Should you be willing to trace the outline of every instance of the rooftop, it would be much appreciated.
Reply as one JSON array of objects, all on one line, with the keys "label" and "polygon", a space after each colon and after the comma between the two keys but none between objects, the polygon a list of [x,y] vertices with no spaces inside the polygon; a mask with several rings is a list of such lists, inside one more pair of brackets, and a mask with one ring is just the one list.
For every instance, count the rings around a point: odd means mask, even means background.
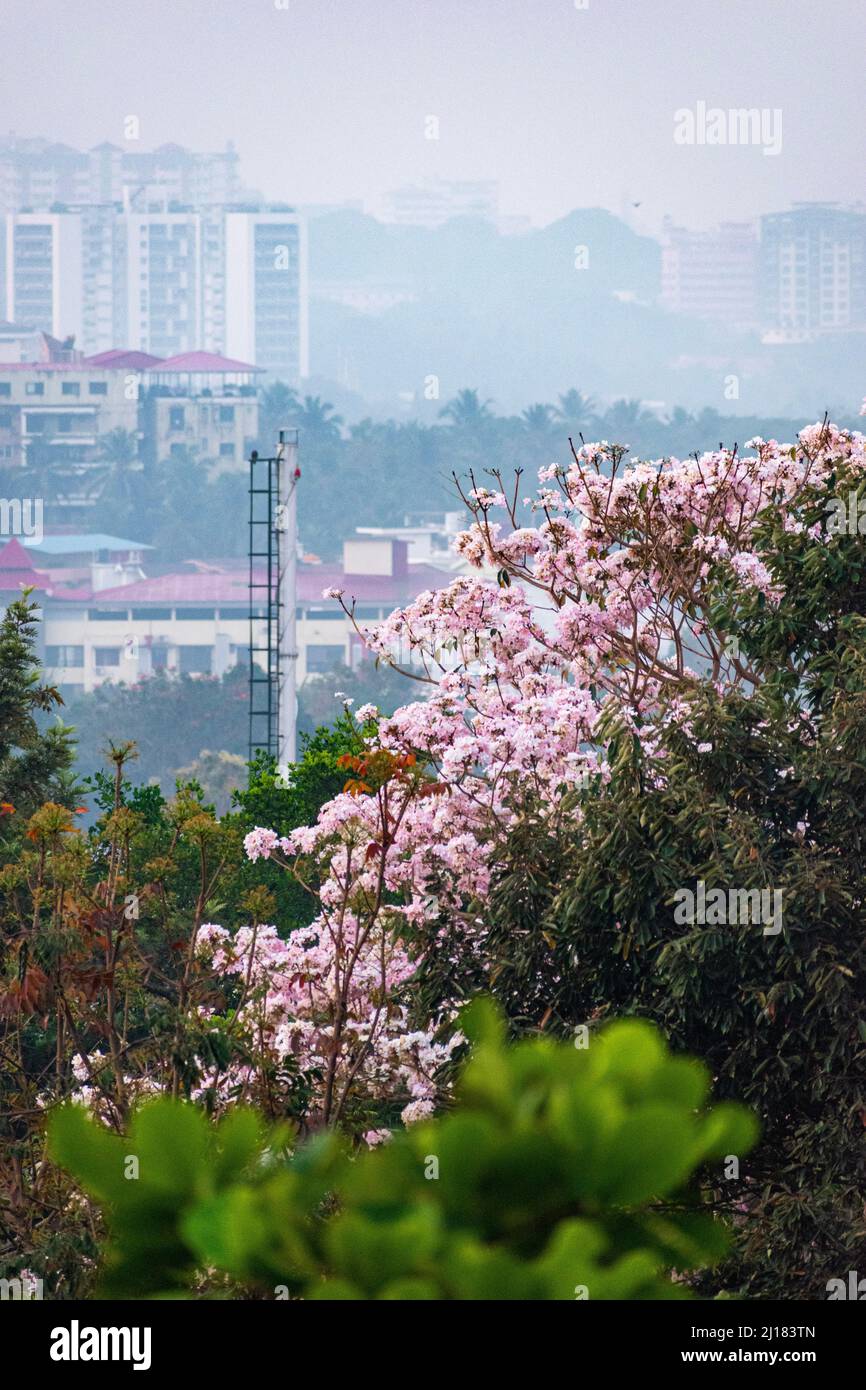
[{"label": "rooftop", "polygon": [[44,535],[40,542],[27,538],[25,549],[38,551],[47,555],[90,554],[100,551],[116,552],[149,550],[153,548],[148,544],[103,533],[78,533],[68,534]]},{"label": "rooftop", "polygon": [[[175,604],[239,606],[246,612],[249,601],[249,573],[245,563],[213,572],[171,573],[97,591],[92,597],[93,605],[170,605]],[[300,564],[297,569],[297,602],[327,605],[330,601],[322,599],[322,590],[328,587],[344,588],[348,598],[394,607],[406,603],[425,590],[442,588],[452,577],[436,567],[424,565],[413,566],[406,576],[378,575],[346,575],[340,565]],[[56,599],[74,598],[80,601],[81,591],[68,594],[59,589],[52,595]],[[256,575],[257,582],[264,582],[266,574],[263,570]]]}]

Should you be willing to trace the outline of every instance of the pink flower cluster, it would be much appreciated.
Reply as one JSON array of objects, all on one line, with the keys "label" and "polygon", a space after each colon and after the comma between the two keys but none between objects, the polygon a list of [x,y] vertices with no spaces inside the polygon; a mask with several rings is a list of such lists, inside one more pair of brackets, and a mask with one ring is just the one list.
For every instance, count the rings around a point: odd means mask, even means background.
[{"label": "pink flower cluster", "polygon": [[[314,868],[322,913],[311,933],[295,933],[287,944],[267,935],[263,947],[280,981],[266,1010],[275,1044],[322,1058],[327,1050],[327,998],[347,944],[367,932],[351,986],[352,1031],[358,1047],[376,1031],[369,1055],[369,1083],[374,1091],[395,1084],[423,1086],[415,1097],[422,1110],[433,1098],[420,1079],[438,1055],[426,1041],[422,1072],[392,1071],[402,1045],[400,1008],[383,1023],[387,993],[410,979],[414,963],[398,941],[419,939],[471,951],[479,910],[515,820],[532,803],[554,815],[566,795],[608,779],[596,727],[611,704],[650,748],[657,736],[646,715],[682,719],[682,697],[699,671],[719,686],[752,686],[761,676],[744,665],[709,611],[711,586],[720,575],[777,603],[780,594],[766,563],[755,550],[757,525],[771,508],[792,528],[798,527],[798,501],[807,483],[821,486],[841,463],[852,472],[866,472],[866,438],[824,423],[803,430],[796,445],[753,439],[744,453],[725,449],[690,458],[623,464],[624,451],[604,444],[582,446],[568,466],[542,469],[539,492],[525,504],[537,525],[525,526],[503,488],[472,488],[463,498],[475,521],[456,541],[456,552],[475,568],[495,570],[498,579],[461,574],[444,589],[427,592],[377,626],[358,626],[369,648],[385,661],[405,665],[426,684],[428,696],[380,720],[370,744],[399,756],[413,754],[434,783],[387,805],[380,787],[362,795],[342,794],[324,806],[316,823],[281,839],[259,827],[246,838],[248,857],[277,855]],[[376,713],[366,705],[358,714],[366,724]],[[572,796],[567,814],[581,814]]]},{"label": "pink flower cluster", "polygon": [[[197,942],[198,957],[219,976],[236,978],[242,996],[234,1021],[238,1036],[278,1066],[291,1057],[301,1071],[326,1073],[335,1048],[335,1000],[341,992],[342,976],[357,944],[357,923],[345,920],[339,943],[324,919],[281,940],[275,925],[242,928],[233,935],[215,923],[201,927]],[[368,937],[349,976],[335,1089],[339,1096],[353,1070],[353,1100],[375,1107],[380,1101],[403,1102],[402,1121],[408,1124],[432,1112],[437,1095],[437,1075],[462,1038],[457,1032],[445,1043],[436,1042],[429,1033],[409,1029],[406,1006],[396,1003],[400,988],[415,968],[383,923]],[[256,1067],[233,1064],[228,1071],[210,1070],[200,1090],[213,1089],[222,1102],[250,1097],[256,1082]]]}]

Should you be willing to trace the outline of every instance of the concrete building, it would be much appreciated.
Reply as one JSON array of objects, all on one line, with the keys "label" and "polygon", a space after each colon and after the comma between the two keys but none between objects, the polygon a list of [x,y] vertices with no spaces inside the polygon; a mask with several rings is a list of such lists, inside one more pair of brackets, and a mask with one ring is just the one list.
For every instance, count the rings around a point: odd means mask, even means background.
[{"label": "concrete building", "polygon": [[214,460],[224,468],[232,468],[247,459],[258,435],[258,399],[255,382],[262,368],[199,350],[150,364],[141,374],[141,424],[144,460],[155,463],[186,451],[195,451],[199,457]]},{"label": "concrete building", "polygon": [[294,384],[309,374],[308,349],[308,276],[305,222],[293,210],[272,208],[268,210],[229,210],[225,216],[224,349],[227,355],[253,361],[276,377]]},{"label": "concrete building", "polygon": [[60,467],[83,473],[98,457],[103,437],[118,429],[140,440],[139,457],[143,463],[157,463],[191,451],[226,468],[241,466],[258,436],[258,399],[255,382],[261,370],[251,364],[197,351],[164,359],[137,350],[115,349],[89,358],[41,335],[46,357],[41,361],[0,363],[0,466],[31,464],[34,441],[51,451],[51,460]]},{"label": "concrete building", "polygon": [[860,208],[845,208],[829,203],[796,203],[790,211],[768,215],[761,218],[761,304],[763,324],[773,341],[794,341],[831,332],[861,331],[866,329],[866,211]]},{"label": "concrete building", "polygon": [[61,145],[11,136],[0,142],[0,317],[60,337],[74,336],[78,348],[93,356],[118,344],[167,358],[199,349],[257,363],[265,370],[295,386],[308,374],[308,301],[305,221],[286,204],[241,203],[236,154],[231,146],[219,154],[193,152],[172,144],[147,152],[105,143],[86,153]]},{"label": "concrete building", "polygon": [[105,142],[85,152],[45,139],[19,137],[12,133],[0,140],[0,212],[13,212],[28,207],[49,207],[56,202],[90,204],[122,202],[125,189],[146,184],[161,184],[170,200],[191,204],[213,204],[233,202],[239,197],[238,155],[230,141],[223,152],[195,152],[170,142],[151,151],[139,150],[131,138],[122,145]]},{"label": "concrete building", "polygon": [[[134,683],[157,671],[197,676],[218,675],[249,659],[249,576],[246,564],[202,565],[197,570],[140,578],[143,545],[115,537],[45,537],[39,548],[12,538],[0,551],[0,607],[25,584],[35,588],[43,617],[39,633],[47,679],[58,685],[66,700],[106,682]],[[447,572],[424,564],[409,566],[405,541],[354,537],[345,543],[342,565],[299,563],[297,577],[298,682],[341,665],[355,666],[365,658],[366,648],[337,601],[322,599],[323,588],[339,587],[355,598],[358,623],[375,624],[423,591],[449,583]],[[57,562],[85,558],[90,550],[90,580],[83,580],[80,568],[64,571]],[[108,566],[123,582],[105,587]],[[410,653],[393,653],[398,660],[408,660]],[[264,641],[264,622],[255,641]]]},{"label": "concrete building", "polygon": [[3,220],[3,296],[0,313],[5,318],[58,337],[74,336],[80,343],[84,322],[83,230],[81,214],[69,212],[8,213]]},{"label": "concrete building", "polygon": [[734,330],[754,329],[759,321],[758,271],[759,261],[759,245],[756,227],[750,223],[723,223],[719,227],[704,231],[692,231],[675,225],[666,218],[662,241],[661,303],[668,310],[719,324]]},{"label": "concrete building", "polygon": [[499,187],[496,181],[487,180],[461,181],[429,178],[421,180],[416,184],[393,190],[385,195],[378,211],[384,222],[405,226],[436,228],[452,219],[461,217],[478,218],[497,223],[499,218]]},{"label": "concrete building", "polygon": [[31,454],[34,443],[50,449],[53,458],[63,465],[85,465],[95,458],[101,436],[114,429],[138,432],[138,402],[127,393],[124,373],[104,367],[95,367],[74,354],[72,360],[50,360],[24,363],[0,362],[0,466],[8,467],[32,462]]}]

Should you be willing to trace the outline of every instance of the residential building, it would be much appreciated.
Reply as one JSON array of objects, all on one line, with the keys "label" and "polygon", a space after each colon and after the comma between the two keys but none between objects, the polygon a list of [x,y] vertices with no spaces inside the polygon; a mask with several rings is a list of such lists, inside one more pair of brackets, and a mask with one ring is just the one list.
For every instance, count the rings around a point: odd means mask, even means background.
[{"label": "residential building", "polygon": [[104,143],[87,154],[47,142],[8,137],[0,147],[0,317],[58,336],[74,336],[78,347],[93,356],[118,344],[167,358],[199,349],[257,363],[266,371],[296,386],[308,372],[307,251],[304,219],[286,204],[241,203],[236,154],[230,146],[223,154],[199,154],[171,144],[147,153]]},{"label": "residential building", "polygon": [[12,323],[7,320],[0,320],[0,363],[33,361],[39,358],[43,345],[44,335],[33,329]]},{"label": "residential building", "polygon": [[[170,674],[218,675],[249,660],[249,573],[245,564],[200,565],[190,571],[138,578],[144,545],[114,537],[48,537],[39,548],[13,538],[0,551],[0,607],[25,584],[34,588],[42,613],[39,635],[47,679],[58,685],[66,700],[106,682],[134,683],[162,669]],[[365,659],[367,648],[338,602],[322,598],[324,588],[340,587],[356,600],[355,615],[359,624],[375,624],[425,590],[442,587],[450,581],[447,572],[429,565],[408,565],[406,541],[357,536],[345,542],[342,564],[326,565],[299,561],[297,579],[298,682],[345,664],[355,666]],[[91,547],[92,572],[89,583],[48,563],[64,558],[64,546],[74,543],[78,559]],[[116,566],[122,581],[108,588],[99,585],[105,563]],[[265,641],[264,611],[255,627],[256,644]],[[396,651],[394,659],[410,661],[411,653]]]},{"label": "residential building", "polygon": [[866,212],[861,208],[844,208],[832,203],[796,203],[790,211],[767,215],[761,218],[761,295],[762,321],[772,341],[796,340],[825,333],[866,330]]},{"label": "residential building", "polygon": [[709,230],[694,231],[674,225],[670,219],[666,219],[662,238],[661,304],[672,312],[706,320],[737,331],[755,328],[759,321],[758,282],[759,246],[757,231],[752,223],[726,223]]},{"label": "residential building", "polygon": [[143,463],[156,463],[187,452],[218,463],[222,468],[238,467],[248,456],[258,435],[258,400],[255,383],[262,370],[254,365],[195,350],[166,359],[136,350],[114,349],[90,358],[41,334],[45,357],[37,362],[0,362],[0,466],[31,463],[34,443],[50,450],[54,464],[82,473],[97,459],[103,437],[119,429],[141,440],[140,456]]},{"label": "residential building", "polygon": [[32,462],[31,452],[36,444],[50,450],[53,458],[66,466],[85,465],[96,457],[100,437],[115,429],[138,432],[138,404],[134,395],[129,394],[123,372],[89,364],[78,354],[73,354],[73,360],[52,360],[21,363],[0,361],[0,466],[8,467]]},{"label": "residential building", "polygon": [[224,282],[225,321],[224,326],[225,353],[255,362],[276,377],[295,384],[309,373],[308,354],[308,327],[307,254],[305,224],[296,212],[271,206],[266,210],[228,210],[225,215]]},{"label": "residential building", "polygon": [[386,194],[379,211],[383,221],[404,226],[435,228],[454,218],[478,218],[497,223],[499,218],[499,187],[496,181],[487,180],[461,181],[430,178],[420,180],[417,184],[396,189]]},{"label": "residential building", "polygon": [[0,212],[13,212],[28,207],[49,207],[56,202],[90,204],[122,202],[125,188],[149,184],[161,184],[170,200],[188,204],[220,204],[236,200],[239,193],[238,156],[230,141],[223,152],[194,152],[176,144],[165,144],[152,151],[137,150],[133,141],[126,141],[123,146],[105,142],[86,152],[40,138],[22,138],[13,133],[0,140]]},{"label": "residential building", "polygon": [[141,374],[141,428],[145,461],[154,462],[192,451],[202,458],[214,460],[224,468],[232,468],[247,459],[258,435],[258,398],[254,379],[262,368],[199,350],[150,364]]},{"label": "residential building", "polygon": [[66,212],[8,213],[3,220],[3,299],[0,311],[8,319],[58,337],[75,336],[80,342],[84,321],[84,293],[82,219],[79,213]]}]

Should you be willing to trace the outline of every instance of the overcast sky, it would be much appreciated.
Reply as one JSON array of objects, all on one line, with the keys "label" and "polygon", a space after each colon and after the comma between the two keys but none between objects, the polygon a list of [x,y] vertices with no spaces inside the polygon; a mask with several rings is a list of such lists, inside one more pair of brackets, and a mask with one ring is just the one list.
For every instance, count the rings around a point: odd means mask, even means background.
[{"label": "overcast sky", "polygon": [[[236,141],[244,182],[274,199],[303,203],[374,199],[384,191],[432,175],[460,179],[493,178],[500,182],[502,209],[546,223],[575,207],[601,205],[617,212],[636,202],[638,225],[656,230],[665,212],[694,227],[783,207],[796,199],[866,199],[866,85],[862,78],[866,17],[863,0],[590,0],[583,10],[572,0],[0,0],[0,128],[86,146],[108,139],[123,145],[125,116],[140,118],[142,149],[170,140],[201,149]],[[682,146],[674,142],[674,112],[700,103],[723,108],[751,106],[781,111],[781,152],[773,157],[757,146]],[[439,118],[439,140],[425,139],[427,117]]]}]

